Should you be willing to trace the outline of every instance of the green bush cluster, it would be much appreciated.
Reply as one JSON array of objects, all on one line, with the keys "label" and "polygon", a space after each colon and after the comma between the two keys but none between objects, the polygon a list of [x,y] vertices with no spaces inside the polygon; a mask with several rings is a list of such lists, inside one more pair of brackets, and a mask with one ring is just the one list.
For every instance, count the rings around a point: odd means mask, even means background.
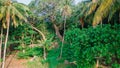
[{"label": "green bush cluster", "polygon": [[[35,47],[33,48],[27,47],[24,49],[20,46],[17,48],[21,51],[17,54],[18,56],[18,58],[27,58],[31,57],[36,56],[42,57],[43,53],[43,49],[39,47]],[[24,51],[23,52],[23,50],[24,50]]]},{"label": "green bush cluster", "polygon": [[63,57],[65,60],[69,60],[70,62],[75,61],[76,61],[77,65],[77,68],[92,68],[94,67],[96,63],[96,59],[99,58],[99,61],[101,65],[110,66],[112,67],[113,66],[116,68],[118,67],[115,67],[116,65],[119,66],[118,64],[120,59],[120,53],[119,55],[120,51],[120,25],[113,25],[115,26],[108,25],[104,25],[101,27],[102,26],[98,26],[95,28],[91,27],[83,29],[82,30],[78,28],[70,29],[66,31],[65,36],[65,42],[63,52]]},{"label": "green bush cluster", "polygon": [[[18,53],[18,58],[26,58],[36,56],[42,56],[43,52],[43,49],[42,48],[38,46],[32,48],[31,49],[29,45],[33,44],[37,44],[37,41],[35,40],[39,40],[41,37],[38,33],[28,26],[29,25],[23,24],[25,25],[22,25],[17,28],[11,27],[10,34],[10,38],[9,36],[10,40],[9,42],[10,46],[14,46],[12,48],[20,51]],[[23,51],[24,49],[24,53]]]}]

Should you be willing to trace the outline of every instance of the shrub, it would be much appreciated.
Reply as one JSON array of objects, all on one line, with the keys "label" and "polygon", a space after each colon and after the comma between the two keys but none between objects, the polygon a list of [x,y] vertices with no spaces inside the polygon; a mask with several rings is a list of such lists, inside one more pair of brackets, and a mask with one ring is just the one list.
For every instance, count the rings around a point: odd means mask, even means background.
[{"label": "shrub", "polygon": [[[18,55],[18,58],[27,58],[35,56],[39,56],[42,57],[43,53],[43,49],[39,47],[29,48],[31,47],[26,47],[24,50],[24,52],[20,51],[17,55]],[[20,50],[22,50],[21,48]]]},{"label": "shrub", "polygon": [[75,28],[70,30],[67,30],[65,36],[65,42],[63,52],[63,58],[70,61],[77,61],[77,67],[80,68],[93,68],[93,67],[96,63],[96,59],[98,56],[100,60],[100,64],[105,65],[109,65],[110,67],[113,63],[118,62],[118,61],[120,58],[120,53],[119,55],[120,49],[120,25],[116,25],[112,26],[108,25],[103,25],[103,27],[98,26],[95,28],[90,27],[87,29],[80,30],[79,28]]}]

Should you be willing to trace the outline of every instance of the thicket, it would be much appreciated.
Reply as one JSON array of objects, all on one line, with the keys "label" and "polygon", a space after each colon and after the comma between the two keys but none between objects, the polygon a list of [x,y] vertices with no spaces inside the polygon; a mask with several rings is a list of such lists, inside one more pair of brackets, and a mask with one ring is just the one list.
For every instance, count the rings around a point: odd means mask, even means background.
[{"label": "thicket", "polygon": [[[5,64],[5,60],[6,54],[13,53],[11,52],[16,51],[17,53],[18,58],[33,58],[33,66],[35,62],[36,63],[40,62],[41,66],[43,62],[45,66],[46,64],[50,68],[96,68],[100,67],[105,66],[108,68],[120,68],[120,26],[118,23],[120,22],[119,17],[120,19],[119,5],[120,7],[120,1],[116,0],[110,0],[112,1],[104,0],[99,0],[95,2],[95,0],[87,1],[86,0],[77,4],[74,3],[74,0],[38,0],[30,1],[32,2],[28,5],[21,4],[16,1],[10,0],[6,0],[4,1],[0,0],[0,30],[1,35],[0,37],[1,41],[0,42],[0,61],[3,60],[2,68],[4,68]],[[36,55],[38,60],[37,62],[36,60]],[[8,10],[5,9],[8,8]],[[38,67],[40,66],[35,66]]]},{"label": "thicket", "polygon": [[99,61],[99,65],[109,66],[113,68],[119,68],[120,66],[120,60],[119,62],[120,58],[120,53],[119,55],[120,51],[120,25],[113,25],[115,26],[108,25],[104,25],[101,27],[102,26],[98,26],[95,28],[91,27],[82,29],[82,30],[78,28],[75,28],[67,30],[65,36],[65,43],[63,49],[64,47],[63,52],[63,57],[64,59],[69,61],[71,62],[76,61],[77,68],[94,68],[94,67],[97,63],[97,61]]},{"label": "thicket", "polygon": [[[77,27],[74,27],[66,30],[65,35],[65,42],[63,48],[63,54],[62,59],[59,59],[61,43],[59,40],[59,46],[57,48],[53,48],[49,49],[51,48],[49,47],[53,45],[49,45],[47,52],[47,60],[43,62],[48,62],[50,67],[51,68],[56,68],[62,63],[67,60],[69,62],[75,62],[73,67],[71,68],[92,68],[96,66],[98,64],[97,61],[99,61],[99,65],[108,66],[113,67],[111,68],[116,68],[120,67],[120,48],[120,25],[117,24],[112,26],[108,24],[102,26],[100,25],[95,28],[92,27],[81,29]],[[20,58],[24,58],[29,57],[38,56],[42,57],[43,55],[43,49],[40,47],[39,46],[31,48],[28,45],[25,49],[26,53],[22,52],[23,48],[19,48],[19,47],[17,48],[22,50],[21,51],[18,55]],[[51,44],[51,42],[56,40],[54,39],[51,41],[47,41],[47,44]],[[69,68],[72,66],[70,65],[64,68]],[[27,35],[26,37],[28,37]]]},{"label": "thicket", "polygon": [[18,58],[27,58],[37,56],[42,57],[43,55],[43,46],[45,46],[46,50],[46,51],[50,50],[52,43],[53,42],[54,42],[55,38],[53,41],[54,36],[54,33],[48,28],[46,23],[40,23],[36,25],[39,25],[35,28],[39,28],[38,29],[43,31],[43,32],[46,36],[45,35],[46,39],[44,42],[41,38],[42,38],[40,34],[36,31],[33,29],[28,25],[27,24],[21,25],[17,28],[11,27],[9,40],[8,44],[9,42],[8,50],[11,51],[17,50],[19,51],[17,55],[18,55]]}]

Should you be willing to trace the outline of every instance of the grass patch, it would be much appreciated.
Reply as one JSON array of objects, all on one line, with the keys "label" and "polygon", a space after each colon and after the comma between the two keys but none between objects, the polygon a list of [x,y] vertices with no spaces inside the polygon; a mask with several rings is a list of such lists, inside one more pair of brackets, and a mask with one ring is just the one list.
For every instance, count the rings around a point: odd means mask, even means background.
[{"label": "grass patch", "polygon": [[43,64],[41,61],[43,60],[39,57],[36,58],[36,59],[32,61],[28,61],[27,64],[27,68],[48,68],[48,64],[46,63]]}]

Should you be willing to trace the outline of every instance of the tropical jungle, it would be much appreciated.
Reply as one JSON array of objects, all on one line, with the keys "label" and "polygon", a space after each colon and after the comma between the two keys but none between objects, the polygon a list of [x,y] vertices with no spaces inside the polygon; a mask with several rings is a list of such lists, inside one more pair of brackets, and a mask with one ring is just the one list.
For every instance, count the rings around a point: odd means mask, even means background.
[{"label": "tropical jungle", "polygon": [[120,68],[120,0],[83,0],[80,2],[76,3],[77,0],[33,0],[28,4],[21,3],[16,0],[0,0],[0,68]]}]

